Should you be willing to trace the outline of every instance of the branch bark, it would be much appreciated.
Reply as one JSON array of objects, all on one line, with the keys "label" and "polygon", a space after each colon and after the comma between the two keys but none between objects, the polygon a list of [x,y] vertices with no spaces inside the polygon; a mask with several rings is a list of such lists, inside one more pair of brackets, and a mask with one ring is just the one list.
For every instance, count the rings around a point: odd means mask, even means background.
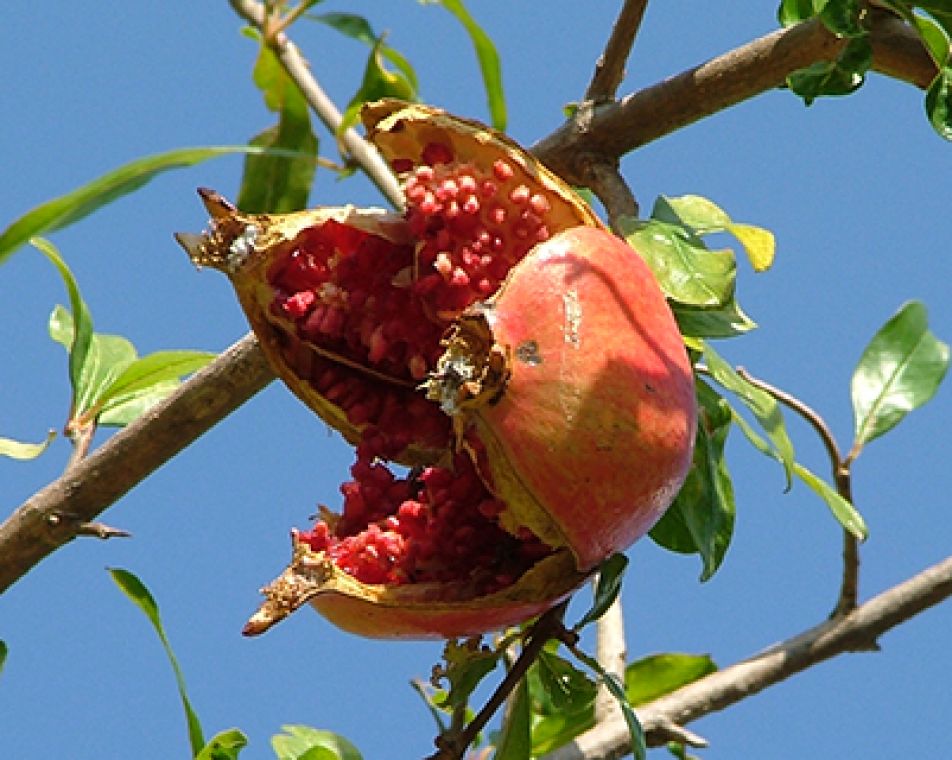
[{"label": "branch bark", "polygon": [[[660,745],[671,738],[672,730],[703,716],[723,709],[812,666],[843,653],[876,650],[878,638],[887,631],[952,596],[952,555],[859,606],[846,616],[832,619],[769,648],[763,652],[714,673],[641,707],[637,711],[650,746]],[[630,752],[629,732],[624,721],[614,720],[597,726],[579,737],[573,742],[546,756],[544,760],[605,760],[622,757]]]},{"label": "branch bark", "polygon": [[268,384],[274,377],[253,337],[249,335],[227,350],[213,362],[182,385],[171,396],[115,435],[89,456],[68,468],[64,475],[35,494],[17,509],[0,527],[0,594],[45,557],[83,532],[85,526],[128,491]]},{"label": "branch bark", "polygon": [[[617,158],[663,136],[766,91],[782,85],[789,74],[814,62],[834,60],[846,42],[827,31],[819,21],[811,20],[761,37],[693,68],[623,98],[617,102],[596,107],[584,131],[570,121],[532,146],[532,151],[551,169],[572,183],[583,184],[585,165],[580,160],[590,161],[590,156]],[[874,69],[925,88],[937,73],[934,64],[910,27],[892,15],[876,13],[871,29]]]}]

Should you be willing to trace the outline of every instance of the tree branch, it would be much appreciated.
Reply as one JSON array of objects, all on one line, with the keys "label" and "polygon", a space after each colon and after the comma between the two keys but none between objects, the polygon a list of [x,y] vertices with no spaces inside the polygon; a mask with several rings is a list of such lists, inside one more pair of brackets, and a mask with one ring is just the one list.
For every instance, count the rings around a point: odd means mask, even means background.
[{"label": "tree branch", "polygon": [[[584,167],[579,165],[580,156],[618,157],[681,128],[768,90],[781,86],[790,73],[815,62],[835,59],[846,42],[827,31],[819,21],[811,20],[761,37],[704,63],[623,98],[618,102],[595,107],[585,130],[579,130],[571,120],[532,147],[532,151],[550,168],[571,183],[583,184]],[[912,29],[902,21],[890,15],[876,13],[871,28],[874,69],[925,88],[936,74],[935,66]]]},{"label": "tree branch", "polygon": [[[298,49],[283,32],[268,34],[264,5],[253,0],[229,0],[230,5],[238,15],[251,23],[261,31],[268,46],[273,50],[286,72],[299,88],[310,106],[329,130],[336,135],[342,120],[342,115],[333,102],[326,94],[313,75],[306,61]],[[403,207],[403,194],[393,172],[373,145],[366,141],[353,128],[348,128],[337,138],[371,180],[394,207],[399,209]]]},{"label": "tree branch", "polygon": [[[878,636],[952,596],[952,555],[871,599],[843,617],[831,619],[749,658],[714,673],[639,708],[638,713],[650,746],[656,746],[669,740],[671,725],[678,727],[711,713],[723,709],[812,666],[842,653],[876,650]],[[629,734],[625,722],[613,720],[587,732],[568,745],[545,756],[545,760],[603,760],[622,757],[630,751]]]},{"label": "tree branch", "polygon": [[234,345],[175,391],[172,395],[116,434],[89,456],[75,463],[60,477],[35,494],[17,509],[0,527],[0,594],[46,556],[86,530],[85,526],[129,490],[269,383],[274,377],[253,337],[249,335]]},{"label": "tree branch", "polygon": [[604,51],[596,63],[595,71],[591,82],[584,96],[584,100],[598,103],[612,100],[625,75],[625,64],[642,21],[648,0],[626,0],[615,23]]}]

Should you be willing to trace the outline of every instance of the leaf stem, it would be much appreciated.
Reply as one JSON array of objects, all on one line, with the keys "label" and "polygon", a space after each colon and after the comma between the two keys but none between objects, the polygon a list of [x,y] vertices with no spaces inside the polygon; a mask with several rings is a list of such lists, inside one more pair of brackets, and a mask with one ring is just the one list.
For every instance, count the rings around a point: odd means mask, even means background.
[{"label": "leaf stem", "polygon": [[[851,460],[849,455],[844,459],[833,434],[823,417],[814,409],[795,396],[751,375],[745,368],[738,367],[738,374],[751,384],[766,392],[807,421],[815,430],[826,448],[830,461],[834,484],[838,494],[852,504],[851,472],[850,468]],[[839,594],[831,616],[840,617],[847,614],[857,606],[858,600],[859,570],[860,562],[857,539],[844,529],[843,548],[843,568]]]}]

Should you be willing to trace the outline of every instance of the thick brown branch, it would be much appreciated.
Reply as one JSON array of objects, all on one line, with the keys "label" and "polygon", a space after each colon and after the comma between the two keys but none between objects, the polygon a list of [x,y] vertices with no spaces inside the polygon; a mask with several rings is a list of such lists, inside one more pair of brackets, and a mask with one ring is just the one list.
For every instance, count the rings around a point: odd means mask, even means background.
[{"label": "thick brown branch", "polygon": [[[770,648],[761,653],[716,672],[638,709],[638,713],[650,746],[657,746],[670,738],[672,725],[681,726],[710,713],[723,709],[812,666],[842,653],[874,650],[881,635],[901,623],[952,596],[952,555],[915,576],[869,600],[844,617],[832,619]],[[546,760],[600,760],[623,757],[630,751],[628,728],[623,721],[615,720],[593,728],[568,745],[546,756]]]},{"label": "thick brown branch", "polygon": [[[619,102],[596,107],[583,131],[572,120],[534,145],[532,150],[543,162],[570,182],[583,185],[579,156],[591,155],[617,158],[643,145],[763,92],[782,85],[789,73],[818,61],[834,59],[844,45],[817,21],[808,21],[761,37],[702,64],[623,98]],[[910,27],[894,17],[877,15],[872,30],[875,69],[925,88],[935,75],[935,66]]]},{"label": "thick brown branch", "polygon": [[621,11],[612,31],[603,53],[597,61],[593,78],[583,98],[587,101],[600,102],[609,101],[613,98],[625,75],[625,65],[644,15],[648,0],[625,0]]},{"label": "thick brown branch", "polygon": [[250,334],[237,343],[183,385],[167,399],[115,435],[89,456],[70,467],[64,475],[35,494],[15,511],[0,527],[0,594],[43,558],[82,532],[84,526],[138,483],[269,383],[274,377],[254,339]]}]

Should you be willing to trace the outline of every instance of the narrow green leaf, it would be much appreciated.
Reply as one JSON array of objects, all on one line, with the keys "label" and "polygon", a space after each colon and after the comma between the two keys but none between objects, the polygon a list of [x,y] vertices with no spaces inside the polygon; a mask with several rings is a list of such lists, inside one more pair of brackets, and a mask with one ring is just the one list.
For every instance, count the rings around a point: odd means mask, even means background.
[{"label": "narrow green leaf", "polygon": [[284,733],[273,736],[271,743],[278,760],[305,760],[306,753],[318,749],[330,752],[329,756],[338,760],[362,760],[362,756],[356,747],[347,739],[330,731],[318,729],[303,725],[285,725],[281,727]]},{"label": "narrow green leaf", "polygon": [[917,31],[925,46],[937,67],[941,69],[949,60],[950,55],[949,42],[949,35],[936,20],[918,14],[910,13],[909,19]]},{"label": "narrow green leaf", "polygon": [[949,346],[939,340],[929,331],[926,308],[921,302],[913,301],[906,304],[880,328],[864,351],[854,372],[851,385],[855,425],[855,445],[862,446],[892,429],[910,412],[930,400],[947,372],[949,364]]},{"label": "narrow green leaf", "polygon": [[501,737],[494,756],[494,760],[525,760],[530,757],[531,748],[530,727],[530,702],[528,696],[527,678],[521,678],[512,695],[504,716],[502,728],[500,733]]},{"label": "narrow green leaf", "polygon": [[779,459],[784,469],[787,489],[791,486],[794,457],[794,449],[786,428],[779,404],[772,396],[748,382],[714,351],[709,344],[705,344],[704,359],[712,376],[720,385],[734,393],[753,413],[779,454]]},{"label": "narrow green leaf", "polygon": [[281,152],[256,146],[214,146],[177,149],[136,159],[64,195],[39,205],[16,220],[0,234],[0,263],[31,238],[61,229],[83,218],[103,206],[140,188],[162,172],[194,165],[216,157],[238,153],[272,153],[276,155]]},{"label": "narrow green leaf", "polygon": [[599,619],[616,599],[621,589],[625,569],[628,563],[628,559],[624,554],[616,553],[600,564],[598,578],[592,606],[588,612],[573,626],[573,630],[578,631],[586,625]]},{"label": "narrow green leaf", "polygon": [[26,443],[3,437],[0,437],[0,456],[4,456],[21,461],[33,460],[44,452],[55,438],[57,433],[50,429],[45,440],[38,443]]},{"label": "narrow green leaf", "polygon": [[925,100],[925,108],[930,122],[935,130],[942,138],[952,141],[952,66],[946,65],[940,71],[927,90]]},{"label": "narrow green leaf", "polygon": [[192,755],[197,756],[201,753],[205,745],[200,722],[188,699],[184,677],[162,625],[157,604],[151,594],[141,581],[131,572],[118,568],[108,568],[109,573],[119,587],[147,617],[158,635],[173,670],[183,708],[185,713]]},{"label": "narrow green leaf", "polygon": [[835,489],[798,462],[794,468],[795,474],[822,498],[828,506],[836,519],[849,533],[859,540],[865,540],[868,534],[868,529],[862,517],[852,504],[837,493]]},{"label": "narrow green leaf", "polygon": [[175,381],[202,368],[215,358],[217,354],[188,350],[160,351],[135,360],[127,366],[99,396],[97,403],[103,406],[132,395],[151,390],[157,386],[166,386],[169,381]]},{"label": "narrow green leaf", "polygon": [[0,672],[2,672],[8,653],[8,648],[6,643],[2,640],[0,640]]},{"label": "narrow green leaf", "polygon": [[195,760],[235,760],[241,751],[248,743],[247,737],[239,729],[229,729],[219,733],[208,742],[195,757]]},{"label": "narrow green leaf", "polygon": [[[321,14],[307,14],[307,18],[323,23],[352,38],[372,47],[382,38],[375,33],[367,18],[355,14],[338,12],[329,12]],[[410,84],[414,92],[419,92],[418,78],[414,69],[407,59],[389,45],[381,44],[381,54],[399,70]]]},{"label": "narrow green leaf", "polygon": [[646,657],[633,662],[626,667],[625,686],[626,695],[630,703],[635,706],[645,704],[716,671],[717,667],[709,655],[696,655],[680,653],[663,653]]},{"label": "narrow green leaf", "polygon": [[732,419],[729,404],[703,381],[698,381],[699,418],[692,464],[684,483],[673,503],[649,534],[653,541],[670,550],[681,553],[698,553],[702,561],[701,581],[705,581],[714,575],[723,560],[732,537],[735,511],[734,493],[730,476],[724,457],[724,448]]},{"label": "narrow green leaf", "polygon": [[[71,307],[71,334],[68,344],[64,342],[69,354],[69,375],[74,398],[73,407],[74,413],[77,407],[77,400],[83,390],[83,375],[86,370],[93,337],[93,326],[90,311],[81,296],[76,280],[68,266],[54,245],[43,238],[33,238],[30,243],[42,252],[57,269],[66,287]],[[49,334],[53,335],[53,326],[51,322]],[[63,318],[61,312],[58,317]]]},{"label": "narrow green leaf", "polygon": [[263,131],[251,140],[251,145],[287,150],[296,155],[289,157],[267,154],[246,155],[237,206],[246,212],[259,213],[285,213],[306,208],[315,172],[318,141],[312,129],[307,102],[294,81],[289,77],[272,50],[262,43],[253,74],[254,82],[262,92],[267,107],[279,115],[278,124]]},{"label": "narrow green leaf", "polygon": [[357,122],[361,107],[368,102],[388,97],[410,101],[416,100],[417,94],[413,86],[402,73],[388,70],[384,62],[383,51],[383,40],[379,39],[370,51],[365,68],[363,79],[360,87],[346,108],[337,131],[340,134]]},{"label": "narrow green leaf", "polygon": [[681,334],[687,337],[715,339],[735,337],[746,333],[756,328],[757,324],[743,311],[734,298],[722,306],[706,308],[694,307],[676,302],[670,304]]},{"label": "narrow green leaf", "polygon": [[462,0],[437,0],[437,2],[449,11],[462,25],[471,39],[478,62],[486,92],[491,124],[496,130],[505,131],[507,120],[507,112],[502,79],[500,58],[492,40],[471,16]]}]

